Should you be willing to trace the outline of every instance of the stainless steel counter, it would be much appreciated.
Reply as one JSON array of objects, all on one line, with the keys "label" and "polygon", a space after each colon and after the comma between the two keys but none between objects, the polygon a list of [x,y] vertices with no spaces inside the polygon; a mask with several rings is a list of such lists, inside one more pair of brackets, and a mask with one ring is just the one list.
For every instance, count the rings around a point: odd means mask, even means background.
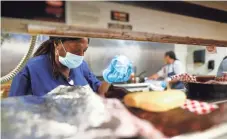
[{"label": "stainless steel counter", "polygon": [[149,91],[150,89],[149,84],[147,83],[134,83],[130,84],[114,84],[114,86],[121,87],[125,88],[126,89],[131,92],[138,92]]}]

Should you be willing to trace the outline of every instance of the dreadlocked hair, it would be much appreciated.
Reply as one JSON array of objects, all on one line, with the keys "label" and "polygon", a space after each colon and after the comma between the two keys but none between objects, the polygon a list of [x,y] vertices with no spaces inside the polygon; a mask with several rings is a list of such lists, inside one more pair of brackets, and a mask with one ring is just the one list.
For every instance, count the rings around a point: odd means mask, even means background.
[{"label": "dreadlocked hair", "polygon": [[33,57],[34,57],[47,54],[50,59],[52,67],[54,77],[55,75],[56,77],[59,73],[57,69],[57,63],[55,61],[55,47],[54,45],[55,41],[50,39],[46,41],[41,44],[40,46],[33,55]]}]

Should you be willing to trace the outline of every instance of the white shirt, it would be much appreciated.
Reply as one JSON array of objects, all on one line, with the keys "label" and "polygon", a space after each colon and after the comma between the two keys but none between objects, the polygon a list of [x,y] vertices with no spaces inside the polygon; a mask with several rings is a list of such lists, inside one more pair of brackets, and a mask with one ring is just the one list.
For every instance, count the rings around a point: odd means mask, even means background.
[{"label": "white shirt", "polygon": [[157,75],[158,73],[159,77],[166,78],[164,79],[168,78],[168,73],[174,72],[176,75],[184,73],[182,66],[182,64],[179,60],[175,60],[174,63],[165,65],[160,71],[158,71]]}]

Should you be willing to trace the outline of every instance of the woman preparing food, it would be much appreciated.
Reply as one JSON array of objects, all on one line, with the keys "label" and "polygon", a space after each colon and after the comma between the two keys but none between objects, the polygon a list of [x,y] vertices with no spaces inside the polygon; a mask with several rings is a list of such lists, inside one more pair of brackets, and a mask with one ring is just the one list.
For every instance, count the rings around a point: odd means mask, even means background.
[{"label": "woman preparing food", "polygon": [[[108,90],[110,86],[111,82],[102,82],[98,80],[95,76],[90,70],[87,63],[84,60],[84,54],[88,48],[89,38],[63,38],[65,37],[58,38],[54,37],[50,37],[50,39],[46,41],[42,44],[34,54],[34,57],[30,59],[22,70],[17,74],[13,80],[10,91],[9,96],[16,96],[29,95],[42,96],[46,94],[55,88],[60,85],[72,86],[77,85],[83,86],[89,84],[93,91],[97,93],[103,97]],[[120,76],[116,77],[122,78]]]},{"label": "woman preparing food", "polygon": [[[177,59],[175,53],[173,51],[169,51],[165,53],[164,59],[166,64],[160,71],[153,75],[149,77],[149,79],[153,79],[155,80],[159,78],[160,77],[162,77],[166,79],[167,80],[169,80],[170,77],[175,75],[184,73],[182,69],[183,69],[182,66],[181,62]],[[183,89],[184,87],[184,86],[182,82],[178,82],[172,81],[170,82],[171,84],[171,88],[174,89]]]}]

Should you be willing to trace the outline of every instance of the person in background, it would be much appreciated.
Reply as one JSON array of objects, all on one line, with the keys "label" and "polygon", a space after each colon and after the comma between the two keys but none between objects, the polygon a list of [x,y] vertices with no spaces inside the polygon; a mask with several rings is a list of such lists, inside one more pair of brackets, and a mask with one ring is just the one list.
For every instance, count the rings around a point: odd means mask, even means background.
[{"label": "person in background", "polygon": [[184,86],[182,82],[176,81],[170,81],[170,77],[174,75],[176,75],[184,73],[181,62],[177,59],[175,54],[173,51],[169,51],[165,53],[164,60],[166,64],[162,69],[155,74],[154,74],[147,79],[156,80],[161,77],[164,78],[165,78],[165,80],[169,81],[170,85],[171,83],[171,88],[174,89],[184,89]]},{"label": "person in background", "polygon": [[90,85],[94,92],[96,92],[103,97],[110,87],[110,83],[104,82],[99,81],[95,76],[90,70],[87,63],[84,60],[84,54],[88,48],[89,40],[88,38],[74,38],[54,37],[50,37],[50,39],[42,43],[41,45],[34,54],[34,57],[29,60],[25,66],[14,78],[10,89],[9,96],[18,96],[29,95],[42,96],[46,94],[58,86],[61,85],[71,86],[78,85],[84,86],[85,85]]},{"label": "person in background", "polygon": [[227,57],[226,55],[219,66],[217,74],[218,78],[219,77],[223,76],[223,72],[227,72]]}]

